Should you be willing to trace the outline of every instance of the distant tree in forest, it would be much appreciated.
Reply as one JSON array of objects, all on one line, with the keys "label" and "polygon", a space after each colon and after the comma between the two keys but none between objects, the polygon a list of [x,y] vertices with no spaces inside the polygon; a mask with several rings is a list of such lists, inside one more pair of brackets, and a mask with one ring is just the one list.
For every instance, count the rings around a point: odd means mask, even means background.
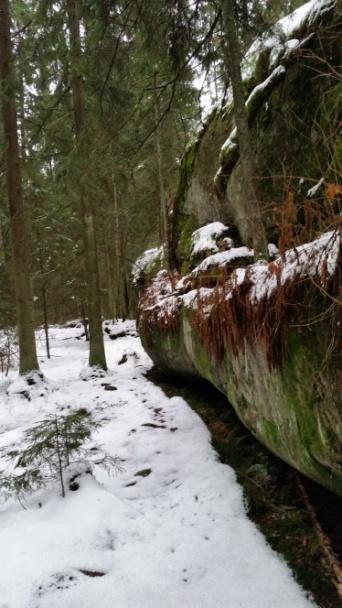
[{"label": "distant tree in forest", "polygon": [[86,124],[85,105],[82,68],[82,54],[80,34],[79,0],[67,0],[67,6],[69,21],[71,70],[71,86],[72,90],[76,140],[78,148],[80,170],[78,178],[79,182],[80,205],[82,218],[84,247],[86,266],[85,278],[87,285],[88,316],[89,320],[89,366],[98,366],[105,370],[107,369],[103,338],[100,290],[96,228],[96,215],[91,190],[91,185],[87,179],[89,159],[88,150],[92,143],[88,136],[89,130]]}]

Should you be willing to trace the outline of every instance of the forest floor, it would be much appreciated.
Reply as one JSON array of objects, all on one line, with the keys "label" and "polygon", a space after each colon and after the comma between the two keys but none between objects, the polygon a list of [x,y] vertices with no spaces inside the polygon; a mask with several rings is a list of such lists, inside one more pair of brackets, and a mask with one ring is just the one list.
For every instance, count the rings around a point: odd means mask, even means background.
[{"label": "forest floor", "polygon": [[112,455],[122,458],[123,471],[113,476],[93,463],[93,475],[82,474],[77,491],[68,491],[63,499],[57,481],[52,481],[23,500],[21,505],[15,497],[0,503],[0,608],[162,608],[307,608],[315,605],[295,581],[290,570],[279,555],[273,551],[247,515],[242,489],[230,467],[221,463],[211,444],[209,431],[201,419],[180,396],[169,397],[145,376],[153,364],[141,347],[133,322],[106,325],[113,339],[106,335],[106,352],[109,370],[105,377],[93,377],[86,368],[88,345],[80,336],[83,330],[78,327],[51,327],[51,360],[46,359],[42,333],[38,335],[40,361],[45,381],[29,388],[29,394],[22,395],[22,382],[13,375],[0,381],[0,470],[7,471],[6,452],[25,444],[25,430],[53,413],[63,415],[84,408],[101,424],[88,441],[90,453],[100,446]]}]

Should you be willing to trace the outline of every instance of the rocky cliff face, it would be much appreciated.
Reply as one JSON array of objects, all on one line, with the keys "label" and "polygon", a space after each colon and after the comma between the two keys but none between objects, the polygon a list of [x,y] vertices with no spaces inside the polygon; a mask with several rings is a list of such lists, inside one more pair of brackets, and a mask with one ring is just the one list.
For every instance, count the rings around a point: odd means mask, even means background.
[{"label": "rocky cliff face", "polygon": [[[248,112],[256,166],[259,201],[270,241],[277,241],[285,202],[294,198],[299,218],[303,222],[304,209],[308,191],[324,176],[326,183],[336,183],[340,177],[341,165],[341,143],[338,135],[340,120],[341,81],[336,75],[340,69],[342,54],[340,42],[341,30],[341,5],[333,0],[312,0],[277,24],[272,32],[252,45],[245,57],[243,67]],[[180,268],[189,255],[189,237],[194,230],[206,223],[218,220],[237,228],[242,242],[245,238],[244,225],[239,213],[241,196],[241,170],[234,126],[232,102],[228,102],[224,107],[213,109],[194,142],[190,143],[182,163],[173,224],[176,258]]]},{"label": "rocky cliff face", "polygon": [[239,215],[239,198],[241,194],[241,175],[231,105],[213,111],[195,142],[190,145],[183,160],[173,222],[173,243],[177,269],[173,273],[161,269],[162,257],[151,258],[136,279],[140,289],[139,320],[140,333],[145,347],[154,361],[167,370],[206,378],[224,393],[242,421],[261,442],[286,461],[312,478],[342,495],[342,414],[341,341],[341,241],[338,223],[341,190],[337,180],[341,172],[341,149],[337,134],[338,112],[341,84],[334,74],[341,57],[337,37],[338,3],[328,0],[316,0],[309,3],[281,22],[272,38],[258,41],[249,50],[244,67],[248,111],[254,146],[264,220],[270,242],[268,263],[253,263],[253,252],[246,246],[243,223]]}]

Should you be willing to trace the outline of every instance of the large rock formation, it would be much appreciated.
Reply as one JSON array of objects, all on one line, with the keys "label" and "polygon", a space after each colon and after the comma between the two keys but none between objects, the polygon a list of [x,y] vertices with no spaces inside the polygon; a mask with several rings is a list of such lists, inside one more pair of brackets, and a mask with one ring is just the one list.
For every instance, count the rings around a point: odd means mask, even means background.
[{"label": "large rock formation", "polygon": [[342,415],[341,340],[341,240],[338,226],[340,189],[336,179],[341,169],[341,150],[337,139],[338,107],[342,87],[335,74],[341,53],[337,38],[338,7],[332,0],[313,0],[278,25],[271,38],[256,42],[246,56],[244,68],[248,110],[259,180],[264,221],[269,239],[271,262],[253,264],[253,252],[246,246],[243,221],[239,214],[239,199],[242,195],[240,165],[231,105],[213,111],[195,142],[190,145],[183,160],[173,223],[173,241],[177,270],[171,273],[156,267],[156,259],[151,260],[151,268],[144,266],[143,275],[135,277],[140,289],[139,320],[140,333],[145,347],[154,361],[167,370],[206,378],[224,393],[242,421],[258,439],[283,459],[312,478],[342,495]]},{"label": "large rock formation", "polygon": [[[342,61],[341,36],[341,5],[335,0],[312,0],[278,23],[270,34],[255,42],[246,54],[243,67],[248,112],[258,179],[258,192],[264,220],[270,241],[277,240],[285,203],[295,199],[301,221],[308,190],[324,176],[327,183],[335,183],[341,175],[341,141],[338,135],[340,126],[340,104],[342,85],[338,75]],[[194,230],[206,223],[218,220],[237,227],[242,241],[245,237],[244,222],[240,215],[240,206],[242,176],[233,118],[232,102],[220,109],[216,107],[208,117],[194,142],[190,143],[182,163],[173,222],[176,257],[180,268],[189,255],[189,238]]]},{"label": "large rock formation", "polygon": [[180,279],[164,270],[160,271],[145,289],[140,300],[139,330],[144,346],[151,357],[162,368],[172,372],[204,377],[224,393],[242,421],[259,440],[287,462],[330,489],[342,494],[342,412],[341,341],[339,337],[341,325],[341,305],[337,302],[341,281],[341,239],[337,231],[333,231],[312,242],[288,251],[269,264],[260,263],[234,268],[234,264],[248,257],[245,246],[214,254],[207,258],[190,274]]}]

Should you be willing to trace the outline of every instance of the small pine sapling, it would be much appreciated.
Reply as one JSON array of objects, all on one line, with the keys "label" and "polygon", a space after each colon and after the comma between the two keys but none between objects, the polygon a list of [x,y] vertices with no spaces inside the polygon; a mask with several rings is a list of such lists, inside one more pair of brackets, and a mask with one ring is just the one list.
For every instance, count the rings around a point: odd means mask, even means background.
[{"label": "small pine sapling", "polygon": [[[26,431],[25,438],[26,447],[21,450],[11,450],[6,452],[6,457],[14,463],[15,472],[8,476],[0,475],[0,488],[8,498],[15,493],[20,502],[23,495],[31,492],[45,485],[50,480],[59,479],[62,497],[65,497],[65,484],[64,473],[67,467],[75,463],[75,457],[81,457],[85,459],[93,454],[94,450],[86,447],[85,443],[90,437],[92,432],[100,427],[100,423],[94,420],[89,412],[84,409],[80,409],[66,416],[52,415],[34,425]],[[109,472],[122,470],[120,457],[111,456],[99,448],[96,448],[97,460],[92,462],[103,467]],[[73,481],[78,476],[74,466]],[[91,465],[89,461],[88,472],[91,472]],[[75,482],[71,489],[77,489]]]}]

